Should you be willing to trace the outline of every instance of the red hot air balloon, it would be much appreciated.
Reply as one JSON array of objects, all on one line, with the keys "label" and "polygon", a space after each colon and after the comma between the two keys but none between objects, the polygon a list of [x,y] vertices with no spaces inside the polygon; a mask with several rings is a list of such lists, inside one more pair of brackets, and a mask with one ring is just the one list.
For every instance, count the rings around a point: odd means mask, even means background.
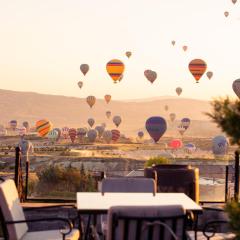
[{"label": "red hot air balloon", "polygon": [[176,149],[181,148],[183,144],[182,145],[182,141],[178,139],[176,139],[172,140],[169,144],[169,147],[173,148],[171,149]]},{"label": "red hot air balloon", "polygon": [[120,137],[120,131],[116,129],[112,130],[111,129],[112,136],[112,140],[115,142],[117,142]]},{"label": "red hot air balloon", "polygon": [[189,64],[189,70],[195,79],[197,83],[198,83],[198,82],[203,75],[207,69],[207,64],[201,59],[196,59],[192,60]]},{"label": "red hot air balloon", "polygon": [[72,142],[73,144],[75,140],[77,135],[77,130],[74,128],[70,128],[68,134],[69,132],[69,136]]}]

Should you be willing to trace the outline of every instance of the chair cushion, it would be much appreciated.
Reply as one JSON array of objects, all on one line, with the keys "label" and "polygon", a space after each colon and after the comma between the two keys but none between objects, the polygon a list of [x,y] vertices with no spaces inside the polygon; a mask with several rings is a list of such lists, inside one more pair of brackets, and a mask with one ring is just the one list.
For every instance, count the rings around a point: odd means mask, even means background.
[{"label": "chair cushion", "polygon": [[[10,221],[25,220],[25,218],[22,207],[20,204],[18,193],[15,185],[14,181],[9,179],[4,182],[0,185],[0,205],[5,221]],[[28,230],[27,224],[25,223],[21,223],[23,224],[12,224],[7,226],[9,235],[9,239],[12,240],[21,239],[21,238]]]},{"label": "chair cushion", "polygon": [[[22,240],[62,240],[62,235],[60,231],[61,230],[48,230],[50,231],[44,231],[28,232],[20,239]],[[80,230],[74,229],[73,229],[71,233],[68,235],[67,235],[65,239],[68,240],[78,240],[80,236],[79,231]]]},{"label": "chair cushion", "polygon": [[[211,238],[211,240],[228,240],[235,239],[235,234],[231,233],[217,233],[212,237]],[[206,238],[203,233],[204,232],[197,232],[197,239],[200,240],[206,240]],[[188,231],[187,233],[189,238],[193,240],[195,240],[195,238],[194,231]],[[211,232],[210,234],[209,232],[208,236],[211,236]]]}]

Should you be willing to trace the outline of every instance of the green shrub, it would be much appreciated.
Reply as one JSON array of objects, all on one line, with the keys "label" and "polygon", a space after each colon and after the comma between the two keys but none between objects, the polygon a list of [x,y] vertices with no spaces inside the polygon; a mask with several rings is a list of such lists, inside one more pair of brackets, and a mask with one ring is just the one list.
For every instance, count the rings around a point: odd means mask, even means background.
[{"label": "green shrub", "polygon": [[151,167],[153,165],[167,164],[171,164],[171,163],[170,159],[164,157],[158,156],[157,157],[153,157],[146,161],[144,165],[146,167]]},{"label": "green shrub", "polygon": [[230,225],[232,229],[232,230],[236,235],[236,240],[240,240],[240,203],[235,201],[232,201],[226,205],[225,209],[228,214],[230,221]]}]

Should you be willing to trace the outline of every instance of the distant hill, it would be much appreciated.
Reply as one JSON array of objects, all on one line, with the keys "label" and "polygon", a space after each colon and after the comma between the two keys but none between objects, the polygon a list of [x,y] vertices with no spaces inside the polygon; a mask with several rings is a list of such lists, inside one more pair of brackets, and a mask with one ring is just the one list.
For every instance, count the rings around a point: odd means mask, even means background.
[{"label": "distant hill", "polygon": [[[211,110],[210,105],[208,101],[189,99],[178,97],[159,97],[148,99],[144,99],[121,101],[112,101],[108,104],[102,99],[98,99],[95,105],[90,109],[85,100],[80,98],[51,95],[47,95],[29,92],[19,92],[4,90],[0,90],[0,123],[6,125],[12,119],[16,119],[20,123],[26,120],[33,124],[39,119],[44,118],[48,119],[57,127],[69,126],[76,127],[87,126],[87,118],[92,117],[96,120],[96,124],[106,123],[109,129],[115,128],[111,120],[106,118],[105,113],[108,109],[112,112],[112,116],[119,115],[122,117],[122,123],[120,126],[120,131],[128,135],[135,136],[137,131],[144,128],[145,122],[148,117],[158,115],[169,119],[169,114],[172,112],[176,113],[178,122],[177,121],[173,124],[169,124],[169,130],[167,135],[178,135],[176,129],[180,119],[184,117],[188,117],[193,120],[190,128],[185,134],[191,136],[208,137],[219,133],[219,131],[213,123],[209,122],[208,117],[203,113]],[[164,108],[165,104],[169,106],[169,110],[165,112]]]}]

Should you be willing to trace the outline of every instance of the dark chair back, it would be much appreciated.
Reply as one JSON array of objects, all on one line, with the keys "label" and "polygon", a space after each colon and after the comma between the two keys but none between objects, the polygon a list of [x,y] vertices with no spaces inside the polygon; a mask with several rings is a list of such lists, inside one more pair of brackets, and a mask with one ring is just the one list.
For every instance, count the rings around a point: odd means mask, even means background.
[{"label": "dark chair back", "polygon": [[177,205],[175,206],[142,206],[138,207],[130,206],[124,206],[114,207],[110,208],[108,216],[109,221],[108,224],[108,229],[107,240],[170,240],[185,239],[185,213],[181,205]]}]

